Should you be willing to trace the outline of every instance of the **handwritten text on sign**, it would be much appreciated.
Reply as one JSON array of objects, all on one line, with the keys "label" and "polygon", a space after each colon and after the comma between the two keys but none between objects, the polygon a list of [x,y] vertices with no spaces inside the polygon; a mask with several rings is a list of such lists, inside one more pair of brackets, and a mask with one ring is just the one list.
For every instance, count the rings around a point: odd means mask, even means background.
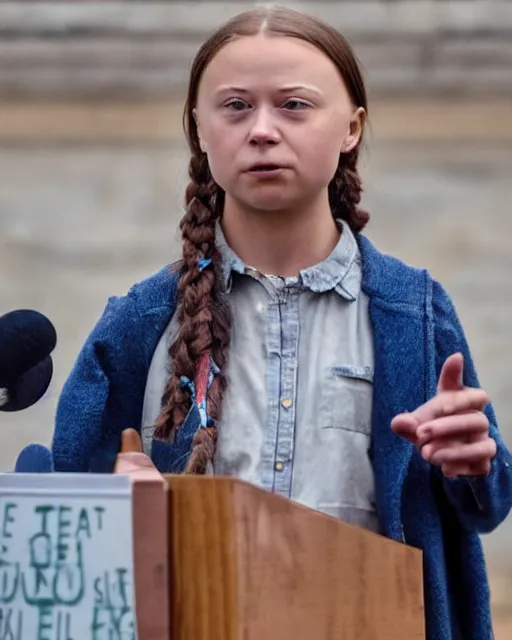
[{"label": "handwritten text on sign", "polygon": [[131,640],[135,638],[133,604],[133,556],[130,484],[128,478],[120,476],[83,476],[63,474],[33,475],[8,474],[0,476],[0,640]]}]

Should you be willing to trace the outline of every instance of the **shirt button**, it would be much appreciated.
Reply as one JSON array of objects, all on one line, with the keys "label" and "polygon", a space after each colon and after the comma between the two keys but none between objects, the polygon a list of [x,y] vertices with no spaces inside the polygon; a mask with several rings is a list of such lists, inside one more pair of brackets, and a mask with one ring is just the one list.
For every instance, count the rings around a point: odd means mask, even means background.
[{"label": "shirt button", "polygon": [[281,404],[285,409],[289,409],[290,408],[292,404],[292,400],[290,399],[284,399]]},{"label": "shirt button", "polygon": [[283,471],[284,467],[284,463],[280,461],[277,461],[275,464],[275,470],[279,472]]}]

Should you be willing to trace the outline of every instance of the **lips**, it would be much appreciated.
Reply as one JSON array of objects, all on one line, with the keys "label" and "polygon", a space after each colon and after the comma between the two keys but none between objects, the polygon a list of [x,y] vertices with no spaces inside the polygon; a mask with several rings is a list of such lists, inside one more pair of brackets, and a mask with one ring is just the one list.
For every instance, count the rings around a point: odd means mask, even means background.
[{"label": "lips", "polygon": [[262,164],[257,164],[252,166],[247,170],[250,172],[266,172],[275,171],[285,168],[281,165],[269,163],[265,164],[261,163]]}]

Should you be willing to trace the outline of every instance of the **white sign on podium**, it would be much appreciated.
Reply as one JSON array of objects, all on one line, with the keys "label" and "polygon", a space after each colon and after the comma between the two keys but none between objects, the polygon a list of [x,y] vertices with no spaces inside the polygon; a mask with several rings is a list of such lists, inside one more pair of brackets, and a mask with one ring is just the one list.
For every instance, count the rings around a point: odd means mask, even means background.
[{"label": "white sign on podium", "polygon": [[135,640],[132,520],[131,484],[129,477],[120,475],[38,474],[0,474],[0,640]]}]

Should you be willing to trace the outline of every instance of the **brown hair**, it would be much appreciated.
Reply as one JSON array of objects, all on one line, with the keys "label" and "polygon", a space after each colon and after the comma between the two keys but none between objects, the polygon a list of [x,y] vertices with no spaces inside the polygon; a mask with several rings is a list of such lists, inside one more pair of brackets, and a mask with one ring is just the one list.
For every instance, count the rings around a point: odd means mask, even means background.
[{"label": "brown hair", "polygon": [[[182,384],[183,377],[195,381],[201,360],[208,353],[219,369],[208,392],[208,412],[213,424],[196,432],[186,472],[204,473],[215,452],[216,426],[220,417],[222,397],[227,384],[225,374],[230,333],[230,312],[222,293],[220,256],[215,246],[215,225],[223,210],[224,192],[215,182],[209,168],[207,156],[201,150],[193,111],[196,106],[199,87],[205,69],[216,54],[223,46],[237,38],[260,34],[298,38],[310,43],[326,54],[337,66],[355,107],[363,107],[367,112],[367,98],[363,78],[356,58],[348,42],[333,28],[316,18],[285,8],[255,9],[238,15],[221,27],[202,45],[193,62],[184,114],[184,127],[191,154],[189,169],[190,182],[185,193],[186,212],[180,223],[183,241],[182,268],[178,288],[179,302],[177,312],[180,329],[169,349],[172,372],[162,400],[162,411],[157,421],[155,437],[171,440],[186,416],[192,401],[190,393]],[[360,232],[369,220],[369,215],[358,207],[363,189],[357,169],[359,145],[353,151],[340,155],[337,171],[329,185],[329,200],[333,216],[345,220],[354,232]]]}]

